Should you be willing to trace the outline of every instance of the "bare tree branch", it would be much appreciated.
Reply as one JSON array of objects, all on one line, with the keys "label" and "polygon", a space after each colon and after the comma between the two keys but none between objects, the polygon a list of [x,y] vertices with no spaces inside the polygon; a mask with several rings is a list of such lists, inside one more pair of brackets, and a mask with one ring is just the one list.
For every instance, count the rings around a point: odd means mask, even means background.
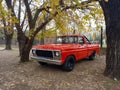
[{"label": "bare tree branch", "polygon": [[[26,9],[28,17],[29,27],[31,30],[33,28],[32,23],[33,25],[32,21],[33,23],[32,19],[33,21],[32,13],[29,5],[28,0],[24,0],[24,2]],[[31,1],[32,1],[33,0],[31,0]]]},{"label": "bare tree branch", "polygon": [[4,17],[2,17],[2,21],[4,26],[4,31],[5,37],[7,34],[7,30],[5,30],[5,28],[7,25]]},{"label": "bare tree branch", "polygon": [[[48,10],[45,8],[40,8],[39,10],[38,8],[34,16],[33,21],[34,22],[33,25],[35,25],[36,20],[37,20],[40,13],[41,12],[44,10],[49,13],[50,13],[49,10]],[[48,6],[48,8],[49,8],[49,7]]]},{"label": "bare tree branch", "polygon": [[59,12],[55,12],[53,16],[48,18],[47,20],[38,27],[34,33],[32,38],[34,38],[34,35],[35,37],[37,33],[45,27],[45,25],[49,23],[53,18],[54,17],[56,17],[58,13]]},{"label": "bare tree branch", "polygon": [[25,33],[28,27],[28,24],[25,28],[24,33]]},{"label": "bare tree branch", "polygon": [[26,20],[26,14],[27,16],[26,11],[25,9],[25,12],[23,20],[20,26],[21,26],[22,30],[23,29],[25,20]]},{"label": "bare tree branch", "polygon": [[[7,5],[8,9],[11,9],[12,13],[11,12],[11,16],[14,16],[17,20],[17,18],[14,11],[12,4],[12,0],[5,0]],[[20,23],[15,23],[15,25],[18,30],[18,32],[21,32],[22,30],[19,24]]]},{"label": "bare tree branch", "polygon": [[31,0],[28,4],[30,5],[33,0]]},{"label": "bare tree branch", "polygon": [[21,0],[19,0],[19,5],[18,16],[18,20],[20,24],[21,19],[20,21],[21,13]]},{"label": "bare tree branch", "polygon": [[64,0],[60,0],[59,3],[61,6],[64,5]]},{"label": "bare tree branch", "polygon": [[16,0],[14,0],[12,6],[13,6],[13,10],[14,9],[16,2]]}]

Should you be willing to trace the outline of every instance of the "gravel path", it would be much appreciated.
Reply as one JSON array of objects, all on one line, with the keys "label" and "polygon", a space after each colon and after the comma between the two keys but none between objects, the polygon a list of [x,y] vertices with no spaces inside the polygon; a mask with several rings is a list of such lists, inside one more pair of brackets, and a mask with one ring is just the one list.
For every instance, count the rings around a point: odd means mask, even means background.
[{"label": "gravel path", "polygon": [[100,54],[96,56],[96,60],[92,61],[86,60],[81,61],[77,63],[73,71],[71,72],[65,72],[61,70],[61,67],[53,65],[49,65],[43,66],[39,65],[36,61],[31,61],[27,63],[19,63],[18,49],[14,49],[10,51],[4,50],[0,50],[0,90],[120,90],[120,82],[116,81],[114,81],[108,78],[103,76],[103,74],[105,66],[105,56]]}]

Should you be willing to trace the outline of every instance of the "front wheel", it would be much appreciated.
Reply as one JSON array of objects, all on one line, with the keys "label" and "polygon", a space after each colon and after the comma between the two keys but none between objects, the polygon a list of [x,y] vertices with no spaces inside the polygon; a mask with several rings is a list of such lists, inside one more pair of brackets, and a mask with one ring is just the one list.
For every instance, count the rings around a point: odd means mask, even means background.
[{"label": "front wheel", "polygon": [[94,50],[90,56],[89,55],[89,60],[94,60],[95,58],[95,53]]},{"label": "front wheel", "polygon": [[69,58],[68,56],[64,64],[63,65],[63,70],[66,71],[72,71],[75,65],[75,58],[73,56],[69,56]]}]

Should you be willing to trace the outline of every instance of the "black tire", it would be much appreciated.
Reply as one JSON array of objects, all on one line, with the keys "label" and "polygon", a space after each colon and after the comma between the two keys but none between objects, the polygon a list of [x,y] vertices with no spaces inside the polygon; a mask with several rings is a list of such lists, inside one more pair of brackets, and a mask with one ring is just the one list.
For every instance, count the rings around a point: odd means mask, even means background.
[{"label": "black tire", "polygon": [[90,56],[89,55],[89,60],[94,60],[95,58],[95,52],[94,50]]},{"label": "black tire", "polygon": [[46,65],[48,63],[42,62],[39,61],[38,63],[41,65]]},{"label": "black tire", "polygon": [[63,65],[63,70],[66,71],[72,71],[75,65],[75,58],[73,56],[69,56],[69,58],[68,56],[64,64]]}]

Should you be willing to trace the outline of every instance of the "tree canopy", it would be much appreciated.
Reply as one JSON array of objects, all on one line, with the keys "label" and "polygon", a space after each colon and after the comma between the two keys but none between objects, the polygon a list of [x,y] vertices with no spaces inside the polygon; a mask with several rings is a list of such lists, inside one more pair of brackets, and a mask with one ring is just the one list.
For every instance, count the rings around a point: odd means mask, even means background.
[{"label": "tree canopy", "polygon": [[[19,48],[21,59],[21,61],[28,61],[29,59],[29,53],[33,42],[35,37],[40,31],[48,29],[49,31],[51,23],[53,24],[53,27],[51,27],[55,30],[58,30],[55,32],[62,34],[68,34],[68,32],[76,33],[80,32],[89,30],[89,32],[91,27],[88,20],[96,20],[100,18],[98,18],[102,11],[101,12],[100,5],[98,8],[98,4],[89,2],[90,1],[85,1],[79,0],[81,1],[75,0],[65,0],[67,1],[61,0],[40,0],[42,1],[36,0],[5,0],[8,10],[10,10],[11,11],[10,16],[15,18],[15,21],[17,22],[14,23],[17,30],[17,37],[19,44]],[[97,12],[97,9],[99,14],[99,15],[92,14],[94,13],[92,12]],[[29,33],[27,34],[26,35],[26,30]],[[87,26],[89,28],[84,28]],[[102,16],[101,16],[102,18],[104,17]],[[92,35],[95,36],[95,34]],[[3,1],[4,3],[4,0]]]}]

